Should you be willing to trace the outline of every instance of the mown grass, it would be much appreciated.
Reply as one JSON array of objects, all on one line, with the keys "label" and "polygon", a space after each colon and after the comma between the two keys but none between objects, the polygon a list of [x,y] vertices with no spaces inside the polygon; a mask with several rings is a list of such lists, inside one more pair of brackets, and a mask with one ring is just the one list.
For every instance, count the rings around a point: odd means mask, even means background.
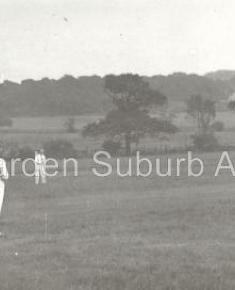
[{"label": "mown grass", "polygon": [[[235,196],[234,185],[235,179],[225,172],[220,177],[214,177],[214,171],[219,158],[218,154],[205,154],[201,156],[205,163],[205,171],[203,176],[199,178],[187,177],[187,171],[185,167],[180,177],[158,177],[154,175],[148,178],[134,177],[119,178],[116,174],[105,178],[95,177],[91,171],[92,161],[83,159],[79,161],[79,176],[74,177],[72,171],[68,177],[59,176],[50,179],[46,185],[35,186],[33,178],[19,176],[12,177],[8,183],[3,215],[0,224],[6,236],[0,240],[1,247],[0,256],[0,289],[40,290],[55,289],[59,290],[76,289],[123,290],[150,289],[235,289]],[[231,158],[235,161],[235,155],[231,153]],[[122,159],[124,166],[127,159]]]}]

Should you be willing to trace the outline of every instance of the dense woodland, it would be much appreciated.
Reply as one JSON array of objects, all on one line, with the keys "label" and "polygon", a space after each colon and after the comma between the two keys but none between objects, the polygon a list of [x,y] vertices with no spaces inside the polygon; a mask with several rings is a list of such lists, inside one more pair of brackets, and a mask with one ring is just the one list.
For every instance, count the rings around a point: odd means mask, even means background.
[{"label": "dense woodland", "polygon": [[[104,78],[97,76],[85,76],[77,78],[67,75],[57,80],[45,78],[37,81],[31,79],[25,80],[20,83],[6,81],[0,85],[0,107],[2,112],[9,116],[43,116],[68,115],[99,114],[106,113],[112,105],[110,99],[107,95],[104,88]],[[172,102],[185,101],[190,95],[197,94],[201,94],[215,100],[226,100],[232,94],[235,89],[235,76],[233,71],[221,71],[201,76],[194,74],[175,73],[171,75],[165,76],[159,75],[151,77],[143,77],[145,81],[149,82],[151,87],[157,90],[163,94],[168,98],[168,102]]]}]

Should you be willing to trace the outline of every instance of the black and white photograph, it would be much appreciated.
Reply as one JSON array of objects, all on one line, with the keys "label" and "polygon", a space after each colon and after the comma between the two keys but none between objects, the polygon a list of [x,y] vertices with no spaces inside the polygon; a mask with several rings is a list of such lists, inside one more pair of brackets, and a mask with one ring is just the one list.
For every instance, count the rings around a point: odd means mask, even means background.
[{"label": "black and white photograph", "polygon": [[235,290],[235,1],[229,0],[0,0],[0,290]]}]

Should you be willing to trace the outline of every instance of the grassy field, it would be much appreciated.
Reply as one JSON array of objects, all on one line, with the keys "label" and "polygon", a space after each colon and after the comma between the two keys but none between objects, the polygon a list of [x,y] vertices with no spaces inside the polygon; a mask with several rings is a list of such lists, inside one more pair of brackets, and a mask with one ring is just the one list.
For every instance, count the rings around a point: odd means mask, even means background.
[{"label": "grassy field", "polygon": [[[11,131],[40,132],[64,132],[64,124],[69,117],[63,116],[59,116],[57,117],[23,117],[13,118],[13,127],[9,130]],[[224,122],[225,127],[229,129],[231,128],[235,128],[235,117],[234,112],[228,111],[222,112],[217,112],[216,116],[216,120]],[[83,128],[83,126],[90,122],[96,121],[104,116],[96,115],[85,115],[83,116],[74,116],[75,122],[75,127],[79,130]],[[185,112],[179,112],[174,114],[174,123],[179,127],[191,127],[194,125],[190,117],[189,118]]]},{"label": "grassy field", "polygon": [[[92,161],[83,159],[79,163],[79,176],[75,177],[71,175],[66,177],[58,176],[50,179],[46,185],[35,186],[33,179],[21,175],[11,178],[8,184],[3,214],[0,225],[6,236],[0,239],[1,246],[0,257],[0,289],[29,290],[68,290],[89,289],[110,290],[175,289],[180,290],[209,289],[235,289],[235,179],[227,173],[215,178],[213,174],[219,158],[219,154],[205,154],[201,156],[205,162],[205,174],[199,178],[187,177],[185,167],[181,176],[162,177],[152,176],[148,178],[135,177],[121,178],[116,176],[115,171],[112,176],[104,178],[95,177],[91,171]],[[231,157],[235,162],[235,155],[231,153]]]}]

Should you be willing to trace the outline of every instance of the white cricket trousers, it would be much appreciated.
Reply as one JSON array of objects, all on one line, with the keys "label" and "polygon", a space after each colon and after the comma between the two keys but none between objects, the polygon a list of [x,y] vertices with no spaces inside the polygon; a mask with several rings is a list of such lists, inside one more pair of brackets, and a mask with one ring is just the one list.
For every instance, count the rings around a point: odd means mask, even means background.
[{"label": "white cricket trousers", "polygon": [[38,184],[39,184],[40,180],[40,176],[41,177],[41,181],[44,185],[46,182],[46,171],[44,166],[42,165],[36,165],[35,168],[35,183]]},{"label": "white cricket trousers", "polygon": [[1,179],[0,181],[0,213],[1,215],[2,208],[4,197],[5,188],[5,184]]}]

